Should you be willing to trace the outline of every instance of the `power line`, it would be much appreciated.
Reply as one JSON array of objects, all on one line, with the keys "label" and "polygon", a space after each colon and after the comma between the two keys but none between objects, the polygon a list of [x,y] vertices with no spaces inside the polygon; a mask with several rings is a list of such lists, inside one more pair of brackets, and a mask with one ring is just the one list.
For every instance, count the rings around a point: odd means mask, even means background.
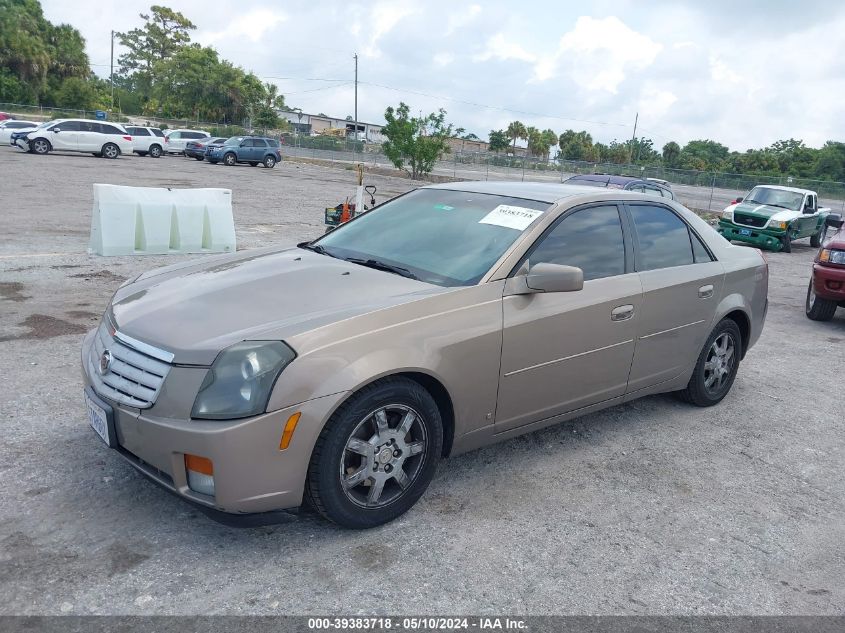
[{"label": "power line", "polygon": [[352,81],[347,81],[342,84],[338,84],[330,86],[324,86],[316,88],[301,91],[291,92],[285,92],[284,94],[285,96],[294,95],[313,92],[325,90],[329,90],[344,87],[352,84]]}]

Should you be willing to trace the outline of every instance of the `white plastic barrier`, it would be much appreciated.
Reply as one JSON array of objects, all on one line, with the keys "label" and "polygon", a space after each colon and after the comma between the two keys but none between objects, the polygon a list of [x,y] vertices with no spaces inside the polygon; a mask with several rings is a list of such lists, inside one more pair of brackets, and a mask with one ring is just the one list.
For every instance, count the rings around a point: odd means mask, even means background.
[{"label": "white plastic barrier", "polygon": [[193,189],[173,189],[94,184],[94,196],[89,253],[110,256],[119,255],[216,252],[233,252],[237,249],[232,210],[231,190],[211,188]]}]

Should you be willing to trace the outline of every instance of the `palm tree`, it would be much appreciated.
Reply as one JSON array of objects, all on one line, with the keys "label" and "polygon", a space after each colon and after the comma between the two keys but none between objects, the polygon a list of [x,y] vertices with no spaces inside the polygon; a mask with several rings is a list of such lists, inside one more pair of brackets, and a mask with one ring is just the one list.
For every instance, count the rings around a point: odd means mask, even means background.
[{"label": "palm tree", "polygon": [[508,137],[512,139],[513,154],[515,155],[515,147],[517,139],[525,139],[527,136],[526,126],[518,120],[510,123],[506,131]]}]

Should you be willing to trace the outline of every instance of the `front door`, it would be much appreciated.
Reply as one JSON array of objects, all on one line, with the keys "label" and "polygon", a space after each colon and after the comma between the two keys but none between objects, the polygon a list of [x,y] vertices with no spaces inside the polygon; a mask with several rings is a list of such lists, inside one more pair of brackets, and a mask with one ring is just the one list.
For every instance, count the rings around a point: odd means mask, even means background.
[{"label": "front door", "polygon": [[498,432],[525,425],[623,395],[627,385],[642,300],[641,283],[627,254],[619,208],[605,204],[570,211],[541,237],[527,254],[528,266],[546,262],[580,267],[584,272],[585,286],[581,291],[507,296],[503,299],[503,345],[499,392],[495,425]]},{"label": "front door", "polygon": [[78,147],[79,123],[75,121],[65,121],[56,124],[51,129],[51,133],[49,137],[50,142],[54,150],[67,151],[76,151]]},{"label": "front door", "polygon": [[627,391],[631,393],[673,379],[693,365],[707,336],[712,329],[716,307],[722,294],[724,273],[722,265],[713,259],[701,241],[682,219],[670,209],[660,204],[628,204],[637,246],[636,258],[643,289],[643,304],[638,324],[636,348]]}]

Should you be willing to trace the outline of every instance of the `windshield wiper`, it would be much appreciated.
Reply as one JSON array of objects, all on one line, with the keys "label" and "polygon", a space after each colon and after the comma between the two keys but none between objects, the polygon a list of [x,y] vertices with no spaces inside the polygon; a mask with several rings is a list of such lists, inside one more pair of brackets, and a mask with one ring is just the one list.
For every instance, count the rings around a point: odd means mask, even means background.
[{"label": "windshield wiper", "polygon": [[330,257],[339,258],[337,255],[333,254],[326,249],[322,245],[309,243],[297,244],[298,247],[315,252],[319,254],[328,256]]},{"label": "windshield wiper", "polygon": [[393,273],[405,277],[415,280],[419,278],[406,268],[385,263],[378,260],[372,259],[346,258],[346,261],[375,269]]}]

